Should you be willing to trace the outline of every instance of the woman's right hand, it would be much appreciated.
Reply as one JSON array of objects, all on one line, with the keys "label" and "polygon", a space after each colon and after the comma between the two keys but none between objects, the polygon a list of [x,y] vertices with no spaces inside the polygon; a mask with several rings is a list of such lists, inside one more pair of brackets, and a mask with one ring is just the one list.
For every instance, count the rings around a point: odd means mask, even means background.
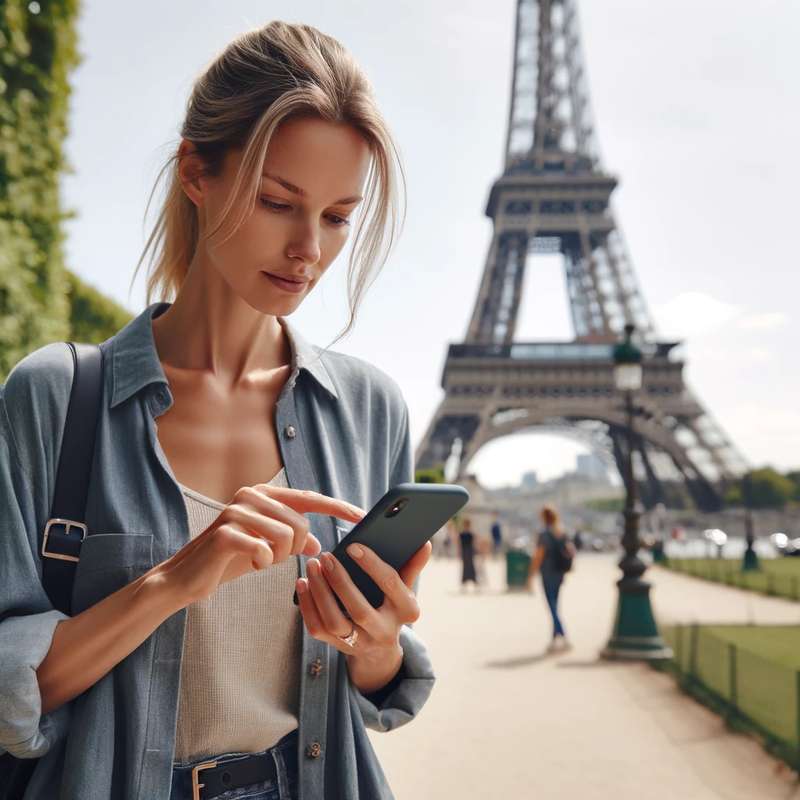
[{"label": "woman's right hand", "polygon": [[240,488],[235,494],[232,502],[223,509],[211,525],[153,570],[154,576],[174,593],[181,608],[194,602],[209,598],[220,585],[242,576],[284,561],[297,553],[315,557],[321,550],[320,541],[310,532],[306,512],[332,516],[355,523],[361,520],[365,514],[363,510],[346,502],[312,491],[257,484]]}]

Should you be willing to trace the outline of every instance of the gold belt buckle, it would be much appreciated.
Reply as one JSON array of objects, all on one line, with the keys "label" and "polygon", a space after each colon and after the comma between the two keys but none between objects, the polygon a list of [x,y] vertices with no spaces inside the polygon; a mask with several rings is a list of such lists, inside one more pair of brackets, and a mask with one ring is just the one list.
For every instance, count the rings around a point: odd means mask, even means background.
[{"label": "gold belt buckle", "polygon": [[204,788],[204,784],[199,783],[199,772],[202,770],[216,767],[218,762],[214,761],[215,762],[208,762],[195,766],[192,771],[192,796],[193,800],[201,800],[200,795],[200,789]]}]

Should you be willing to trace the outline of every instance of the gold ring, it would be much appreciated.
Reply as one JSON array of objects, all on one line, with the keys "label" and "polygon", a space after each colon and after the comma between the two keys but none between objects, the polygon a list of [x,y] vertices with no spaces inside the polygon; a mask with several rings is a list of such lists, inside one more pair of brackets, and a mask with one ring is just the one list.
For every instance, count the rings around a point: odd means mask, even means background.
[{"label": "gold ring", "polygon": [[346,636],[338,636],[338,638],[345,642],[345,643],[351,647],[355,647],[358,640],[358,632],[354,623],[351,630]]}]

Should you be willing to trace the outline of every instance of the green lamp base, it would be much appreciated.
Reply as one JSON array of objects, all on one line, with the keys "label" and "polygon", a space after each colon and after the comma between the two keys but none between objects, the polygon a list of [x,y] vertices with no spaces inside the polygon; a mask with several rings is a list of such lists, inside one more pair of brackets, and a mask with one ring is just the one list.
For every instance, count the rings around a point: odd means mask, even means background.
[{"label": "green lamp base", "polygon": [[757,553],[752,548],[745,551],[742,564],[742,571],[755,571],[760,570],[760,565]]},{"label": "green lamp base", "polygon": [[638,579],[628,579],[624,578],[617,583],[619,590],[619,598],[613,631],[609,642],[599,655],[605,659],[651,660],[663,660],[672,658],[673,652],[660,636],[652,610],[649,594],[650,584]]}]

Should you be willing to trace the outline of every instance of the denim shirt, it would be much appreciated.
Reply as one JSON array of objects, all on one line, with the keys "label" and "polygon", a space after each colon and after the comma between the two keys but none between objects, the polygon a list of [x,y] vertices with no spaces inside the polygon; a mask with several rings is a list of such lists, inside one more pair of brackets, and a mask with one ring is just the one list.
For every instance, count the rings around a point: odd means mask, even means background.
[{"label": "denim shirt", "polygon": [[[112,670],[77,697],[48,714],[41,714],[41,698],[35,672],[50,648],[56,625],[66,616],[53,608],[42,586],[38,538],[48,520],[73,373],[72,357],[67,344],[55,341],[32,352],[15,365],[0,390],[0,749],[19,757],[40,757],[25,800],[167,800],[170,791],[186,608],[172,615]],[[155,419],[172,406],[173,397],[154,344],[152,319],[171,305],[157,301],[101,345],[104,358],[104,383],[85,520],[89,530],[76,571],[72,612],[77,615],[171,556],[191,539],[182,492],[157,438]],[[368,509],[392,486],[413,479],[407,406],[396,383],[381,370],[359,359],[314,347],[281,317],[292,351],[291,373],[276,403],[274,419],[288,484],[293,488],[314,490]],[[344,655],[303,631],[299,705],[300,797],[304,800],[374,800],[393,797],[365,730],[389,731],[413,719],[432,692],[434,677],[425,646],[408,624],[399,635],[404,654],[400,677],[385,694],[365,696],[350,683]],[[331,551],[351,525],[329,516],[308,514],[310,526],[325,551]],[[305,575],[306,557],[298,556],[301,575]]]}]

